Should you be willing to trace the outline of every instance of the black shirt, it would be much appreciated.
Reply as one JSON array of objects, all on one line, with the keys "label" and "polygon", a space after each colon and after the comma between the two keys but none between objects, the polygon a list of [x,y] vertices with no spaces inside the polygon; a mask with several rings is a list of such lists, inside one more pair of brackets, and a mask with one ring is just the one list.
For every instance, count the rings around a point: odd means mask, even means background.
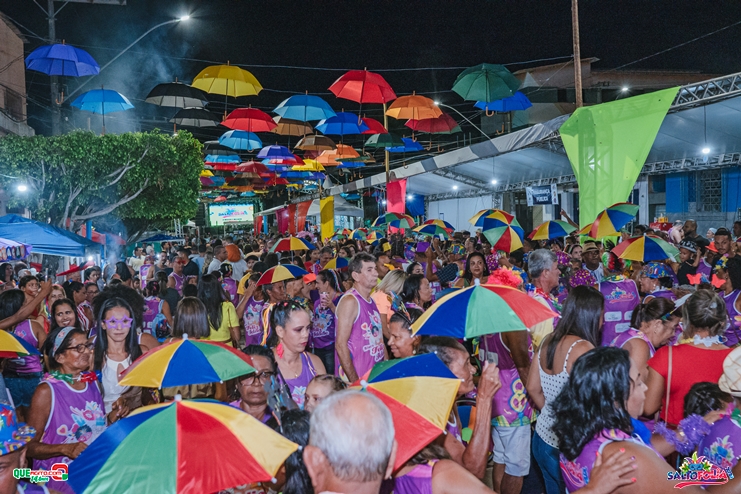
[{"label": "black shirt", "polygon": [[198,265],[194,262],[189,260],[189,261],[183,268],[183,275],[187,277],[188,276],[193,276],[198,277],[199,275],[199,270]]}]

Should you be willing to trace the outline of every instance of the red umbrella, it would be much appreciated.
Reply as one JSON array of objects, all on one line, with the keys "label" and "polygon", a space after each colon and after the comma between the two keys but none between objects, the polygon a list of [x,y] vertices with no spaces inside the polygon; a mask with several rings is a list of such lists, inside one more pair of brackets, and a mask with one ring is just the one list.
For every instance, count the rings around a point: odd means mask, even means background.
[{"label": "red umbrella", "polygon": [[205,162],[204,165],[210,167],[214,170],[225,171],[235,171],[237,164],[235,163],[219,163]]},{"label": "red umbrella", "polygon": [[361,103],[386,103],[392,100],[396,99],[396,94],[384,78],[379,74],[363,70],[354,70],[346,73],[339,78],[330,86],[329,90],[334,93],[337,97]]},{"label": "red umbrella", "polygon": [[233,130],[244,130],[250,132],[269,132],[277,126],[272,117],[259,109],[255,109],[251,108],[239,108],[232,111],[221,124]]},{"label": "red umbrella", "polygon": [[387,134],[388,132],[380,122],[374,119],[370,118],[361,118],[362,122],[370,128],[361,134]]},{"label": "red umbrella", "polygon": [[408,120],[405,125],[415,131],[434,134],[449,134],[462,131],[461,130],[456,121],[446,113],[442,113],[442,115],[436,118],[417,120]]},{"label": "red umbrella", "polygon": [[262,163],[257,161],[249,161],[241,164],[236,167],[234,171],[237,173],[253,173],[263,178],[269,178],[275,175]]}]

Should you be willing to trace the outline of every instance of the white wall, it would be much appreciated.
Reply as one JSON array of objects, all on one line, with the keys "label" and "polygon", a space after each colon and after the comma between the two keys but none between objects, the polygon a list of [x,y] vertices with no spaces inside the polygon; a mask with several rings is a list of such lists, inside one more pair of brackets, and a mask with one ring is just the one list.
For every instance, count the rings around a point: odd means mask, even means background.
[{"label": "white wall", "polygon": [[482,196],[483,197],[454,199],[429,202],[427,206],[427,219],[443,219],[453,225],[456,230],[467,230],[472,232],[476,230],[468,221],[474,214],[483,209],[493,208],[492,195]]}]

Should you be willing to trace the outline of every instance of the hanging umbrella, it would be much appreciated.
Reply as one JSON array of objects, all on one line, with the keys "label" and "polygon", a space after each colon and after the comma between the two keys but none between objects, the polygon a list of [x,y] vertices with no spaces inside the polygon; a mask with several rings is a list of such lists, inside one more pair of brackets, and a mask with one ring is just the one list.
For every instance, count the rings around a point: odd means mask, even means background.
[{"label": "hanging umbrella", "polygon": [[361,119],[362,123],[368,127],[368,130],[363,131],[362,134],[383,134],[388,133],[387,129],[378,121],[372,118],[365,118],[365,117]]},{"label": "hanging umbrella", "polygon": [[236,167],[234,171],[237,173],[249,173],[256,174],[262,178],[269,178],[274,177],[274,173],[269,170],[265,165],[259,162],[255,161],[249,161],[241,164]]},{"label": "hanging umbrella", "polygon": [[8,331],[0,330],[0,358],[14,358],[31,355],[40,355],[39,351],[23,339]]},{"label": "hanging umbrella", "polygon": [[351,145],[338,144],[336,149],[323,151],[316,159],[316,161],[325,166],[337,166],[341,160],[351,158],[356,158],[360,156]]},{"label": "hanging umbrella", "polygon": [[391,87],[385,79],[379,74],[363,70],[352,70],[344,74],[333,83],[328,89],[339,98],[346,99],[360,103],[373,103],[382,104],[390,101],[396,99],[396,95]]},{"label": "hanging umbrella", "polygon": [[489,64],[481,64],[465,70],[460,74],[453,85],[452,90],[461,96],[464,100],[475,101],[492,102],[504,98],[513,96],[522,83],[509,72],[503,65]]},{"label": "hanging umbrella", "polygon": [[20,243],[9,239],[0,238],[0,262],[13,261],[25,259],[32,251],[32,245],[24,243]]},{"label": "hanging umbrella", "polygon": [[452,224],[449,223],[441,219],[430,219],[425,221],[423,224],[426,225],[436,225],[447,230],[453,231],[455,229]]},{"label": "hanging umbrella", "polygon": [[619,230],[633,220],[639,209],[639,206],[629,203],[616,203],[599,213],[589,232],[590,237],[596,239],[600,239],[607,236],[619,236]]},{"label": "hanging umbrella", "polygon": [[264,159],[269,159],[290,158],[294,162],[296,161],[293,153],[287,148],[283,146],[277,145],[271,145],[263,148],[260,151],[257,155],[257,158]]},{"label": "hanging umbrella", "polygon": [[328,269],[343,270],[348,268],[350,261],[350,259],[339,257],[338,258],[334,258],[327,262],[323,269]]},{"label": "hanging umbrella", "polygon": [[431,224],[423,224],[413,229],[413,231],[421,234],[437,236],[442,235],[446,240],[450,238],[450,236],[446,229],[437,225]]},{"label": "hanging umbrella", "polygon": [[210,163],[233,163],[235,167],[236,164],[241,162],[241,158],[236,153],[231,155],[206,155],[203,161]]},{"label": "hanging umbrella", "polygon": [[288,238],[283,238],[278,241],[271,247],[270,252],[284,252],[298,250],[313,250],[317,248],[316,246],[303,239],[296,237],[286,237]]},{"label": "hanging umbrella", "polygon": [[306,135],[296,144],[296,149],[305,150],[321,151],[326,150],[336,149],[336,145],[330,138],[319,135]]},{"label": "hanging umbrella", "polygon": [[304,95],[295,95],[288,98],[279,104],[273,111],[282,117],[305,122],[315,120],[320,120],[332,117],[336,114],[329,105],[329,104],[319,97],[306,94]]},{"label": "hanging umbrella", "polygon": [[488,103],[484,101],[477,101],[474,105],[474,107],[488,112],[491,111],[501,112],[520,111],[525,110],[533,106],[528,97],[518,90],[513,96],[504,98]]},{"label": "hanging umbrella", "polygon": [[405,123],[405,125],[415,131],[432,134],[449,134],[461,132],[461,129],[456,121],[446,113],[443,113],[442,115],[436,118],[430,118],[419,120],[410,120]]},{"label": "hanging umbrella", "polygon": [[483,230],[483,234],[489,241],[493,249],[500,250],[510,253],[522,248],[522,235],[511,226],[507,225],[497,227]]},{"label": "hanging umbrella", "polygon": [[530,239],[535,240],[548,240],[566,236],[577,229],[566,222],[558,220],[552,220],[545,222],[536,228],[529,236]]},{"label": "hanging umbrella", "polygon": [[269,132],[277,126],[271,117],[260,109],[249,108],[238,108],[229,113],[229,114],[221,124],[233,130],[244,130],[250,132]]},{"label": "hanging umbrella", "polygon": [[182,339],[156,347],[144,354],[125,370],[119,381],[120,386],[140,386],[158,389],[158,388],[222,382],[240,376],[256,372],[248,356],[230,346],[218,342],[202,340],[189,340],[185,334]]},{"label": "hanging umbrella", "polygon": [[357,115],[346,112],[340,112],[335,115],[319,122],[315,128],[324,134],[331,135],[346,135],[359,134],[368,129],[362,122]]},{"label": "hanging umbrella", "polygon": [[[365,391],[379,398],[387,407],[391,413],[394,426],[397,454],[393,469],[397,470],[434,439],[444,433],[461,382],[435,354],[426,354],[379,363],[371,369],[368,380],[359,383]],[[430,389],[436,390],[431,396]]]},{"label": "hanging umbrella", "polygon": [[391,134],[385,133],[387,134],[375,134],[370,136],[364,145],[365,147],[378,148],[388,148],[400,146],[404,146],[404,142],[401,138]]},{"label": "hanging umbrella", "polygon": [[214,492],[251,483],[272,481],[288,456],[297,450],[298,446],[240,409],[219,402],[182,400],[178,398],[173,402],[143,407],[112,425],[69,465],[69,485],[78,493],[110,492],[169,493],[193,493]]},{"label": "hanging umbrella", "polygon": [[320,163],[315,160],[309,159],[304,159],[304,165],[295,165],[291,168],[295,171],[323,172],[325,169]]},{"label": "hanging umbrella", "polygon": [[100,67],[90,54],[84,50],[64,44],[54,44],[42,46],[36,49],[25,58],[26,69],[37,71],[52,76],[62,76],[79,77],[92,75],[96,75],[100,72]]},{"label": "hanging umbrella", "polygon": [[412,334],[447,336],[468,339],[483,335],[512,331],[525,330],[557,315],[539,302],[526,294],[514,288],[496,285],[476,285],[458,290],[439,299],[412,325]]},{"label": "hanging umbrella", "polygon": [[400,97],[391,104],[385,114],[396,119],[411,120],[420,120],[430,118],[437,118],[443,113],[437,105],[429,98],[423,96],[417,95],[413,93],[413,95]]},{"label": "hanging umbrella", "polygon": [[611,251],[621,258],[636,261],[646,262],[651,261],[663,261],[667,259],[675,259],[679,252],[677,248],[671,244],[658,237],[650,235],[645,235],[637,237],[621,242]]},{"label": "hanging umbrella", "polygon": [[218,156],[222,156],[235,155],[235,150],[229,147],[222,145],[219,141],[215,141],[204,141],[203,152],[206,155]]},{"label": "hanging umbrella", "polygon": [[288,265],[281,265],[275,266],[266,270],[259,279],[256,285],[259,286],[302,277],[308,273],[308,272],[294,265],[286,264]]},{"label": "hanging umbrella", "polygon": [[179,82],[157,84],[149,93],[146,97],[145,102],[151,103],[163,107],[188,108],[203,108],[208,102],[206,94],[202,91],[198,89]]},{"label": "hanging umbrella", "polygon": [[219,123],[219,118],[209,111],[201,108],[186,108],[178,111],[168,122],[181,126],[202,128],[207,127],[216,127]]},{"label": "hanging umbrella", "polygon": [[407,153],[423,151],[424,147],[416,141],[410,138],[403,137],[402,140],[404,144],[403,146],[390,147],[386,149],[391,153]]},{"label": "hanging umbrella", "polygon": [[314,132],[313,127],[309,123],[281,117],[278,115],[272,117],[277,126],[270,132],[280,135],[297,136],[305,136]]},{"label": "hanging umbrella", "polygon": [[208,93],[234,97],[258,95],[262,87],[253,74],[239,67],[228,65],[220,65],[210,66],[201,71],[193,80],[192,86]]},{"label": "hanging umbrella", "polygon": [[241,130],[229,130],[219,137],[218,142],[227,147],[233,149],[251,151],[263,147],[262,140],[254,133]]},{"label": "hanging umbrella", "polygon": [[126,97],[116,91],[108,89],[95,89],[84,93],[78,96],[71,104],[71,106],[94,113],[104,115],[111,113],[129,110],[135,108]]}]

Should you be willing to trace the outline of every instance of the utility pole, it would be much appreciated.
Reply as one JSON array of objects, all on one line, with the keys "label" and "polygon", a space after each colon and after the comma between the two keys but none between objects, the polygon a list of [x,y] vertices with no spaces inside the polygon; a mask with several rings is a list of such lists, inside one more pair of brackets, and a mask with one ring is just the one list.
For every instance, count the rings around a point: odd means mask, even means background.
[{"label": "utility pole", "polygon": [[574,61],[575,90],[576,94],[576,107],[579,108],[583,106],[582,83],[580,48],[579,23],[578,8],[578,0],[572,0],[572,21],[573,39]]},{"label": "utility pole", "polygon": [[[60,135],[60,111],[58,101],[58,76],[51,76],[50,89],[51,117],[52,131],[52,135]],[[56,31],[55,26],[56,14],[54,4],[54,0],[47,0],[48,31],[49,43],[54,44],[56,40]]]}]

